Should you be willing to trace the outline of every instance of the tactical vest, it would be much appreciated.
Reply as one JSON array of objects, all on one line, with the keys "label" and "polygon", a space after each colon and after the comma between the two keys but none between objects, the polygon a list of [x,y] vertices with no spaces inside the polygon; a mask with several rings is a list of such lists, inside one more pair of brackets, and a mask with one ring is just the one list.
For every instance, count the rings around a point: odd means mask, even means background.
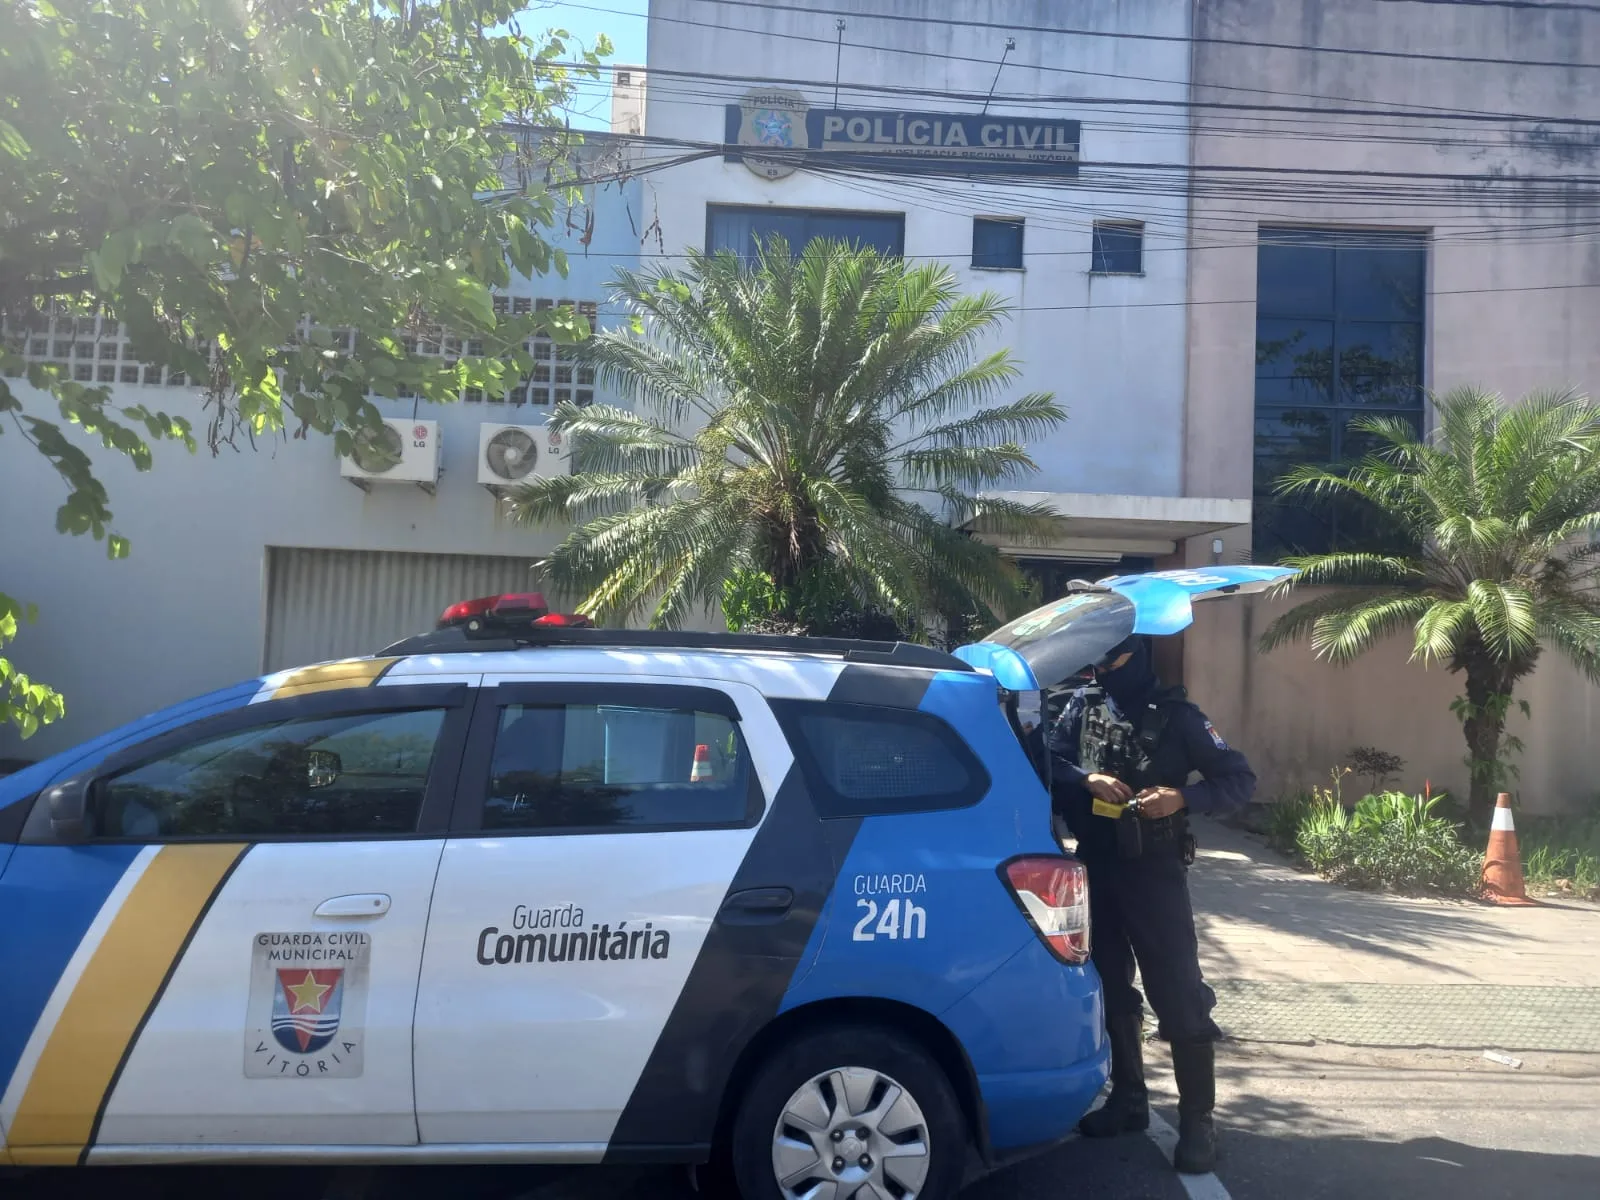
[{"label": "tactical vest", "polygon": [[1165,732],[1170,712],[1167,702],[1184,700],[1186,694],[1181,687],[1156,693],[1146,705],[1138,729],[1129,718],[1117,714],[1102,688],[1086,689],[1079,736],[1078,763],[1086,772],[1112,775],[1126,783],[1136,792],[1150,785],[1148,774],[1155,753]]},{"label": "tactical vest", "polygon": [[[1078,764],[1085,772],[1112,775],[1137,792],[1164,782],[1151,777],[1152,762],[1166,732],[1174,704],[1186,701],[1186,691],[1179,686],[1153,694],[1143,707],[1138,724],[1114,710],[1103,689],[1091,687],[1084,694],[1078,746]],[[1155,821],[1138,818],[1130,808],[1117,818],[1095,812],[1098,806],[1090,798],[1074,824],[1082,827],[1079,846],[1091,855],[1135,858],[1161,851],[1177,852],[1187,862],[1193,862],[1193,840],[1184,811]]]}]

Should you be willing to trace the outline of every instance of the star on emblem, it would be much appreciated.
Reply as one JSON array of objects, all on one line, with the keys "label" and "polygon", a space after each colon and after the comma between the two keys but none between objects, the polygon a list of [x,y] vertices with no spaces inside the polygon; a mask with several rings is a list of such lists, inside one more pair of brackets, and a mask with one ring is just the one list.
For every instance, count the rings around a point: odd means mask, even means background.
[{"label": "star on emblem", "polygon": [[290,1012],[297,1013],[307,1011],[318,1013],[322,1012],[324,999],[327,993],[333,990],[332,986],[319,983],[312,972],[308,970],[302,983],[286,985],[286,990],[294,996],[294,1003]]},{"label": "star on emblem", "polygon": [[780,146],[792,146],[792,128],[791,119],[787,113],[774,110],[764,110],[754,115],[751,120],[751,127],[760,143],[767,145]]}]

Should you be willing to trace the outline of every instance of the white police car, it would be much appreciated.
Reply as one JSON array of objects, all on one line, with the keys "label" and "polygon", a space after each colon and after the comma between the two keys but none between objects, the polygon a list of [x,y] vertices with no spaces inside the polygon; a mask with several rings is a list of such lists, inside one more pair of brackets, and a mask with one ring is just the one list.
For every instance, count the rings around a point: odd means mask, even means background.
[{"label": "white police car", "polygon": [[452,607],[441,629],[368,657],[275,674],[158,713],[0,781],[0,1158],[13,1165],[180,1162],[699,1162],[725,1147],[747,1198],[853,1195],[942,1198],[955,1192],[971,1145],[991,1163],[1065,1136],[1098,1093],[1108,1068],[1082,870],[1052,842],[1046,791],[1031,755],[1028,653],[987,642],[954,657],[916,646],[597,631],[545,614],[537,597],[501,597]]}]

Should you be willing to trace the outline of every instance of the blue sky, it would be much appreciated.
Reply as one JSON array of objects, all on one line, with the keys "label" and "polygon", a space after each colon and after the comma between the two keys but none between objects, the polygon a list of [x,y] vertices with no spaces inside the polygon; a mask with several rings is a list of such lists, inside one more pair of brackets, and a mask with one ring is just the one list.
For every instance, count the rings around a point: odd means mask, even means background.
[{"label": "blue sky", "polygon": [[[534,4],[523,14],[524,31],[548,28],[563,28],[586,46],[592,47],[601,32],[610,37],[615,49],[608,62],[623,64],[643,64],[645,60],[647,0],[580,0],[574,3],[559,1]],[[579,108],[587,111],[573,113],[574,124],[581,127],[605,128],[609,119],[609,78],[600,84],[586,85]]]}]

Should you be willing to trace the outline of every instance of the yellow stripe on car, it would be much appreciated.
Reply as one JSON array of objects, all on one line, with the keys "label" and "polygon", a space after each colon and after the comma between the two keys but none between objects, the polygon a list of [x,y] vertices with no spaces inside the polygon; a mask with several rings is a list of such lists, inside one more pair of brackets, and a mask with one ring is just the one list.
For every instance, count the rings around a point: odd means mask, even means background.
[{"label": "yellow stripe on car", "polygon": [[78,1162],[91,1141],[100,1114],[138,1034],[210,903],[247,847],[235,844],[168,845],[159,851],[126,898],[76,984],[42,1052],[8,1132],[8,1149],[16,1165],[70,1165]]},{"label": "yellow stripe on car", "polygon": [[393,657],[346,660],[301,668],[287,672],[267,698],[282,699],[327,691],[370,686],[391,666],[399,660]]}]

